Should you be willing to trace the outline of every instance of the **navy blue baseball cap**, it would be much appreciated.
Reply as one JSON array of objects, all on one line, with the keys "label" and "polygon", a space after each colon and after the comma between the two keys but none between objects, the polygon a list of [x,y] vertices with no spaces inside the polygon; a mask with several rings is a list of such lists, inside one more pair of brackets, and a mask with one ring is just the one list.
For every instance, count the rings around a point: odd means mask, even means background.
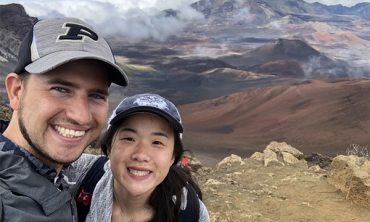
[{"label": "navy blue baseball cap", "polygon": [[125,98],[116,108],[113,112],[111,116],[108,121],[108,127],[119,121],[126,117],[135,113],[149,113],[157,115],[163,118],[169,122],[173,126],[177,132],[181,134],[184,130],[179,112],[174,104],[168,100],[156,94],[151,94],[148,93],[144,94],[139,94]]}]

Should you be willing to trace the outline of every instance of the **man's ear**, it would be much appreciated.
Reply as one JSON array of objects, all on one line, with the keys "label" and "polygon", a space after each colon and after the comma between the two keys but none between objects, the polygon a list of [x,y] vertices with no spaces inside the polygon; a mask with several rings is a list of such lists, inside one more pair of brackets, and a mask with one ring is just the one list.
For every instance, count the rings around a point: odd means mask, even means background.
[{"label": "man's ear", "polygon": [[22,86],[22,81],[19,75],[15,73],[10,73],[6,78],[5,83],[11,108],[14,110],[18,110],[19,108],[20,103],[21,93],[24,88],[23,84]]}]

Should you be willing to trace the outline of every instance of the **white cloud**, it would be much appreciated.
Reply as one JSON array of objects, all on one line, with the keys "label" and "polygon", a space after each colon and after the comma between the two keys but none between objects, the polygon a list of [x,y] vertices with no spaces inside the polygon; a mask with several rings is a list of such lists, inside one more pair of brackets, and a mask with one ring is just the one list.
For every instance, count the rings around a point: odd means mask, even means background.
[{"label": "white cloud", "polygon": [[[75,17],[80,18],[102,32],[105,36],[118,34],[125,37],[138,39],[153,38],[159,40],[164,40],[169,36],[177,33],[184,29],[194,19],[203,19],[203,15],[190,7],[190,4],[196,0],[127,0],[123,1],[117,0],[81,0],[77,1],[73,0],[25,0],[13,1],[3,0],[1,4],[16,3],[22,4],[28,14],[41,19],[45,18],[66,17]],[[158,13],[166,9],[175,9],[179,12],[176,18],[172,17],[166,17]]]},{"label": "white cloud", "polygon": [[[139,39],[153,38],[159,40],[164,40],[169,36],[177,33],[181,31],[190,23],[194,20],[203,20],[203,15],[192,8],[188,5],[198,0],[98,0],[2,0],[2,4],[17,3],[22,4],[29,15],[40,18],[71,17],[76,17],[85,21],[93,26],[107,36],[119,34],[124,37]],[[362,0],[319,0],[322,4],[342,4],[348,6],[354,5]],[[247,10],[242,10],[234,17],[240,22],[249,22],[251,16]],[[177,18],[163,16],[158,14],[165,9],[171,9],[178,10]],[[237,0],[235,4],[241,4],[244,0]],[[317,0],[304,0],[308,2],[316,2]],[[370,2],[370,0],[365,1]]]}]

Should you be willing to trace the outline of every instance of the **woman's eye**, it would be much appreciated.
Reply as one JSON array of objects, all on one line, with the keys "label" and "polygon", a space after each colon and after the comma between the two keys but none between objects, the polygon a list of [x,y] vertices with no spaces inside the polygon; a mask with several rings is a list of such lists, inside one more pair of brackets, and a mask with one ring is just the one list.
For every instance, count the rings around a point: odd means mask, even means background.
[{"label": "woman's eye", "polygon": [[132,141],[134,141],[134,139],[130,137],[126,137],[124,138],[123,139],[123,140]]},{"label": "woman's eye", "polygon": [[153,144],[158,145],[163,145],[163,143],[159,141],[154,141]]}]

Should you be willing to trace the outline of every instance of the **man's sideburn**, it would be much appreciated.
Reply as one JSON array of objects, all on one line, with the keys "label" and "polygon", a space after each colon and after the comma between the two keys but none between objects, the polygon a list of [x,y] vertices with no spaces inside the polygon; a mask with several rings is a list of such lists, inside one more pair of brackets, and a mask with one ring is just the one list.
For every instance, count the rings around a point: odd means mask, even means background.
[{"label": "man's sideburn", "polygon": [[[26,99],[28,79],[30,75],[28,72],[25,76],[21,76],[20,78],[22,82],[22,84],[24,88],[21,96],[20,101],[18,112],[18,122],[21,133],[24,138],[30,146],[30,148],[43,158],[53,163],[62,165],[70,163],[70,162],[67,163],[59,161],[54,159],[46,152],[42,149],[42,145],[38,144],[37,143],[36,138],[32,139],[29,133],[28,132],[25,122],[25,118],[23,115],[23,109],[25,109],[24,104]],[[36,143],[32,142],[35,141]],[[46,145],[45,143],[44,146]]]}]

